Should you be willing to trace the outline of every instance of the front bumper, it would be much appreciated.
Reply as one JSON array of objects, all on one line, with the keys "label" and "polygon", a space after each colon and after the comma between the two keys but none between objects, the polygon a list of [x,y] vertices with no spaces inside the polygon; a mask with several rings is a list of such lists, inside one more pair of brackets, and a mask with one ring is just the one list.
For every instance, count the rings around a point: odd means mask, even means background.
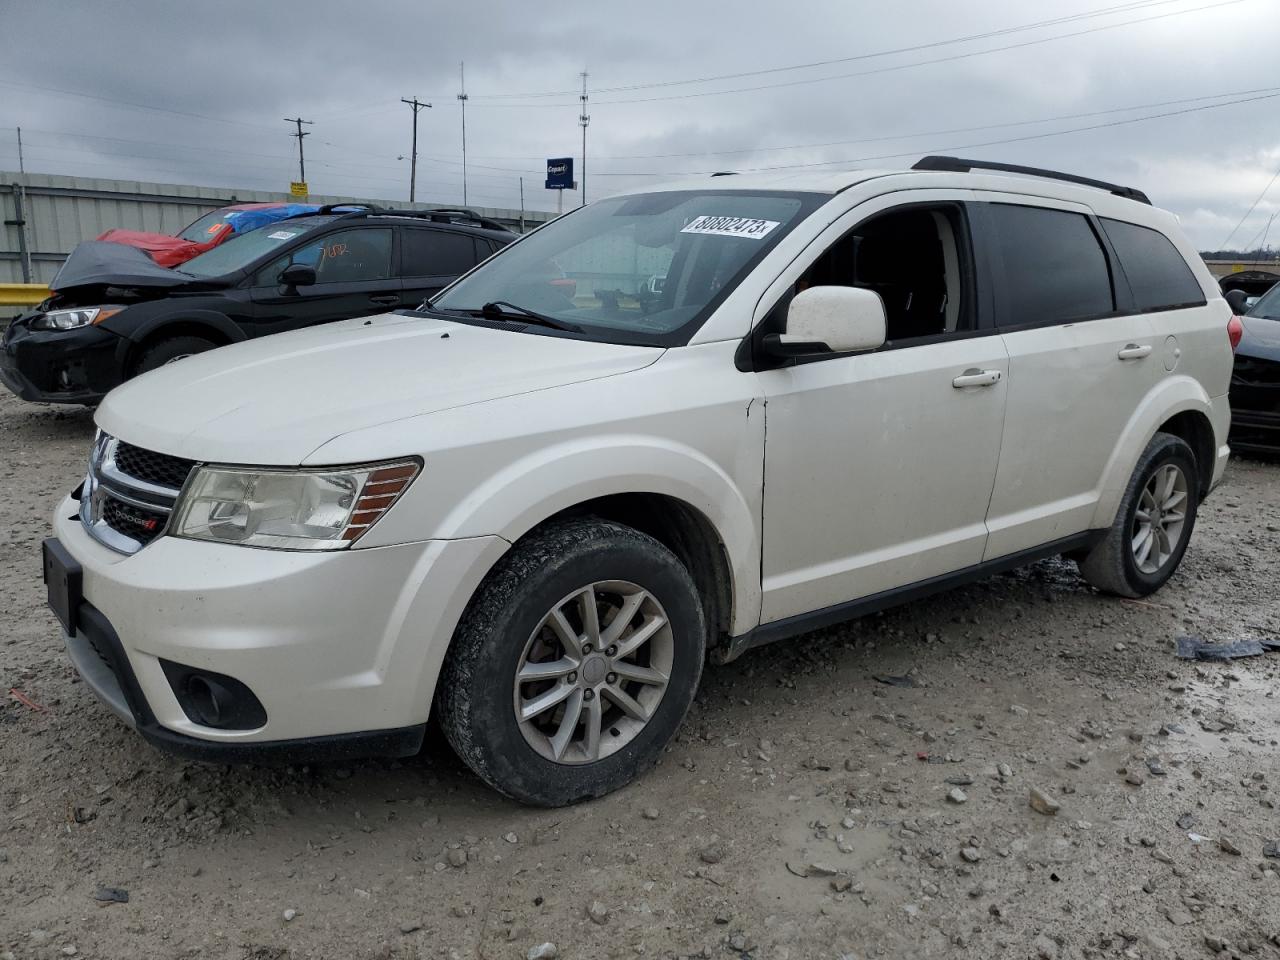
[{"label": "front bumper", "polygon": [[[317,553],[266,550],[161,537],[132,556],[117,554],[89,537],[76,515],[78,503],[68,496],[58,508],[54,524],[56,537],[83,573],[76,632],[66,640],[69,655],[86,682],[112,710],[156,746],[190,757],[227,762],[281,759],[291,762],[334,756],[410,754],[420,747],[439,670],[456,624],[473,590],[507,545],[500,537],[486,537]],[[219,729],[194,722],[184,710],[161,661],[226,675],[245,683],[265,708],[266,723],[252,730]]]},{"label": "front bumper", "polygon": [[0,350],[0,382],[21,399],[38,402],[88,404],[99,402],[107,392],[123,380],[123,339],[95,325],[67,331],[47,331],[30,329],[25,317],[13,322],[6,332]]}]

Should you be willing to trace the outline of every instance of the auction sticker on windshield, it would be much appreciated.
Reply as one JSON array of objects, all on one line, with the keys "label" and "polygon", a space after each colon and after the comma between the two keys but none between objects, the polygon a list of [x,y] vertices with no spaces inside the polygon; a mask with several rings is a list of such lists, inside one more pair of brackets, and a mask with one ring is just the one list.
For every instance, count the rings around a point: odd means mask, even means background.
[{"label": "auction sticker on windshield", "polygon": [[687,234],[698,234],[762,239],[781,223],[777,221],[740,217],[704,215],[696,218],[686,225],[680,232]]},{"label": "auction sticker on windshield", "polygon": [[282,231],[277,231],[268,235],[269,239],[282,240],[287,240],[299,235],[298,232]]}]

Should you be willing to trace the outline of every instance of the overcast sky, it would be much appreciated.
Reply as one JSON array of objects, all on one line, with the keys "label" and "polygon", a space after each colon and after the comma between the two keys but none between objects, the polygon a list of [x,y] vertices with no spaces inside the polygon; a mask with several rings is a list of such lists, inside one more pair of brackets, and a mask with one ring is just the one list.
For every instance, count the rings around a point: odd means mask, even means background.
[{"label": "overcast sky", "polygon": [[[283,191],[297,175],[296,143],[283,117],[312,119],[305,145],[308,180],[314,193],[392,200],[408,197],[411,111],[399,98],[416,96],[434,104],[419,115],[418,200],[462,201],[459,62],[466,63],[468,198],[473,206],[518,207],[520,175],[530,209],[555,209],[554,196],[543,188],[546,157],[581,153],[579,73],[589,72],[588,200],[683,172],[799,165],[904,167],[926,152],[945,152],[1051,167],[1139,186],[1176,214],[1202,250],[1220,246],[1280,168],[1279,3],[1274,0],[897,0],[684,2],[425,3],[420,0],[218,0],[206,3],[0,0],[0,33],[21,40],[0,63],[0,170],[17,170],[15,126],[22,125],[28,171]],[[1258,241],[1280,204],[1278,180],[1231,240],[1234,247]],[[1267,239],[1280,247],[1280,222]],[[1191,110],[1132,123],[1115,122]]]}]

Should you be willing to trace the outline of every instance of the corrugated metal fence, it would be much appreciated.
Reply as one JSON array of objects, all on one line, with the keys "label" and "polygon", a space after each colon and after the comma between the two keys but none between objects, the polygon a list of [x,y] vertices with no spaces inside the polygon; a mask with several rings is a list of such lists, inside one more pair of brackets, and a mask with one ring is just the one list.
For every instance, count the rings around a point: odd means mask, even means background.
[{"label": "corrugated metal fence", "polygon": [[[4,223],[0,235],[0,283],[47,283],[75,245],[114,227],[174,234],[206,212],[232,203],[282,201],[294,199],[284,193],[73,177],[0,171],[0,212]],[[314,195],[307,200],[314,203],[371,202],[384,207],[426,209],[455,204],[406,202]],[[472,207],[476,212],[519,229],[521,211],[500,208]],[[527,230],[554,218],[554,214],[529,210],[524,216]],[[25,219],[25,230],[17,223]]]}]

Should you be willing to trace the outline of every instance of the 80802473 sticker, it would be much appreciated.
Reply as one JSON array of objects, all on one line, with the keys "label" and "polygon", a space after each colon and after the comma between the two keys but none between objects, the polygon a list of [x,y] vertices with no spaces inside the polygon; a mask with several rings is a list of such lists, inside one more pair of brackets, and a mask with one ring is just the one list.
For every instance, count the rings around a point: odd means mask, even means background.
[{"label": "80802473 sticker", "polygon": [[780,221],[741,217],[713,215],[705,215],[694,218],[679,232],[687,234],[695,234],[762,239],[780,225]]}]

